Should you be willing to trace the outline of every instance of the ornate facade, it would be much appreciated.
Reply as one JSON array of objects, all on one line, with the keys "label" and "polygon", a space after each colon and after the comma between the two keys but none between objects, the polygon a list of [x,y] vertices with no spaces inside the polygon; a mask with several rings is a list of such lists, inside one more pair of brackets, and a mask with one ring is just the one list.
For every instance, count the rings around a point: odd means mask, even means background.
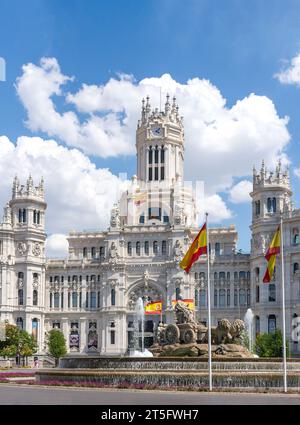
[{"label": "ornate facade", "polygon": [[[133,346],[135,307],[138,298],[142,297],[146,300],[163,300],[163,322],[173,322],[172,300],[180,298],[195,298],[196,319],[206,323],[207,274],[205,257],[200,258],[188,276],[179,268],[179,261],[198,231],[199,227],[193,190],[185,185],[183,179],[184,151],[184,129],[175,98],[171,103],[167,97],[164,111],[152,110],[149,100],[143,101],[141,119],[138,123],[136,137],[137,161],[137,176],[133,176],[128,189],[112,209],[110,225],[106,231],[92,232],[73,232],[69,234],[69,254],[67,259],[61,260],[46,259],[44,254],[45,232],[45,215],[44,184],[42,180],[36,188],[30,176],[25,187],[21,186],[17,178],[14,180],[12,198],[4,209],[3,222],[0,227],[0,319],[15,323],[36,336],[41,354],[45,349],[45,333],[52,328],[60,328],[65,336],[69,351],[76,353],[98,353],[102,355],[125,355]],[[300,238],[300,210],[295,210],[292,205],[289,176],[279,163],[274,173],[267,171],[263,163],[260,171],[253,170],[251,253],[247,254],[237,252],[237,233],[233,225],[226,228],[210,228],[212,323],[216,324],[222,318],[233,320],[244,317],[247,308],[251,307],[255,315],[254,332],[271,332],[281,325],[280,264],[271,285],[264,285],[262,280],[266,265],[264,254],[280,218],[280,210],[284,215],[284,229],[287,319],[287,334],[291,342],[291,349],[296,352],[299,345],[291,340],[292,320],[300,312]],[[160,316],[148,316],[145,323],[145,345],[152,345],[154,332],[160,320]]]}]

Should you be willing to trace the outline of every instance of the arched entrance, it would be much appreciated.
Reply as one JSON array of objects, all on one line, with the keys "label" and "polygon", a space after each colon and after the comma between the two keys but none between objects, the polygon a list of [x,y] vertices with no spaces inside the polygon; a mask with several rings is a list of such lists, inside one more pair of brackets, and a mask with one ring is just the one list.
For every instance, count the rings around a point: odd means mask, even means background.
[{"label": "arched entrance", "polygon": [[142,347],[147,348],[153,346],[156,329],[159,323],[164,320],[164,312],[161,314],[144,314],[143,327],[142,331],[142,321],[138,319],[137,308],[138,300],[142,299],[144,306],[148,303],[163,300],[163,311],[165,306],[165,295],[160,287],[154,282],[147,281],[134,285],[130,290],[128,296],[127,308],[128,312],[127,317],[127,346],[129,352],[142,349]]}]

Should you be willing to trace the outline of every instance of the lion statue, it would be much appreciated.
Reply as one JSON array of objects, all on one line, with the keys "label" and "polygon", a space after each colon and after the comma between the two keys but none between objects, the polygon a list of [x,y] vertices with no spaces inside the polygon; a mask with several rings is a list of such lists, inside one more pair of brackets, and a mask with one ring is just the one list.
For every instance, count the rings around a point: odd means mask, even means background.
[{"label": "lion statue", "polygon": [[242,334],[245,329],[245,325],[243,321],[239,319],[236,319],[232,324],[230,328],[230,332],[232,341],[230,342],[234,342],[237,343],[241,342],[242,336]]},{"label": "lion statue", "polygon": [[231,330],[231,324],[229,320],[227,319],[222,319],[218,324],[218,326],[214,327],[211,328],[212,342],[214,344],[220,344],[229,342],[231,339],[230,328]]}]

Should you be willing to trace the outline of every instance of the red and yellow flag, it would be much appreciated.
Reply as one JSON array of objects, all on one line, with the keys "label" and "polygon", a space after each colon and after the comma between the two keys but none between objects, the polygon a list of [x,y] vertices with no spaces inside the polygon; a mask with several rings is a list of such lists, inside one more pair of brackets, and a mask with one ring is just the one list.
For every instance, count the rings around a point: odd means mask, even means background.
[{"label": "red and yellow flag", "polygon": [[192,266],[197,260],[201,255],[207,254],[207,235],[206,222],[202,227],[201,229],[188,250],[180,263],[180,267],[188,274]]},{"label": "red and yellow flag", "polygon": [[190,310],[194,310],[194,300],[192,299],[183,299],[181,300],[172,300],[172,307],[174,308],[177,302],[179,301],[184,303]]},{"label": "red and yellow flag", "polygon": [[162,301],[160,300],[158,301],[150,302],[145,305],[145,314],[149,314],[147,315],[154,314],[161,314],[162,312]]},{"label": "red and yellow flag", "polygon": [[274,236],[266,254],[265,257],[268,262],[267,268],[264,276],[263,281],[265,283],[269,283],[272,279],[273,276],[276,263],[276,255],[280,253],[280,229],[279,226]]}]

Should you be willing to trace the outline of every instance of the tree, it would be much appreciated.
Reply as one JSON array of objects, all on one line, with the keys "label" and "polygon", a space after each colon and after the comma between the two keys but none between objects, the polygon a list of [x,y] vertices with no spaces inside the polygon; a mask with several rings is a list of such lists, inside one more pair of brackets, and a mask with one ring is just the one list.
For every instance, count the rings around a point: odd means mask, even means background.
[{"label": "tree", "polygon": [[[256,353],[261,357],[282,357],[283,355],[282,350],[283,352],[283,341],[282,334],[281,330],[277,330],[273,333],[266,333],[260,334],[256,337],[255,348]],[[286,340],[287,355],[289,355],[289,346]]]},{"label": "tree", "polygon": [[49,354],[55,358],[56,366],[58,365],[59,358],[65,355],[66,355],[67,351],[66,346],[66,341],[63,334],[60,330],[56,329],[52,329],[48,334],[47,342],[48,346]]},{"label": "tree", "polygon": [[6,331],[6,337],[4,341],[0,341],[0,355],[5,357],[9,357],[20,356],[26,359],[28,356],[32,356],[37,350],[37,344],[33,336],[24,330],[20,330],[16,325],[6,324],[5,333]]}]

